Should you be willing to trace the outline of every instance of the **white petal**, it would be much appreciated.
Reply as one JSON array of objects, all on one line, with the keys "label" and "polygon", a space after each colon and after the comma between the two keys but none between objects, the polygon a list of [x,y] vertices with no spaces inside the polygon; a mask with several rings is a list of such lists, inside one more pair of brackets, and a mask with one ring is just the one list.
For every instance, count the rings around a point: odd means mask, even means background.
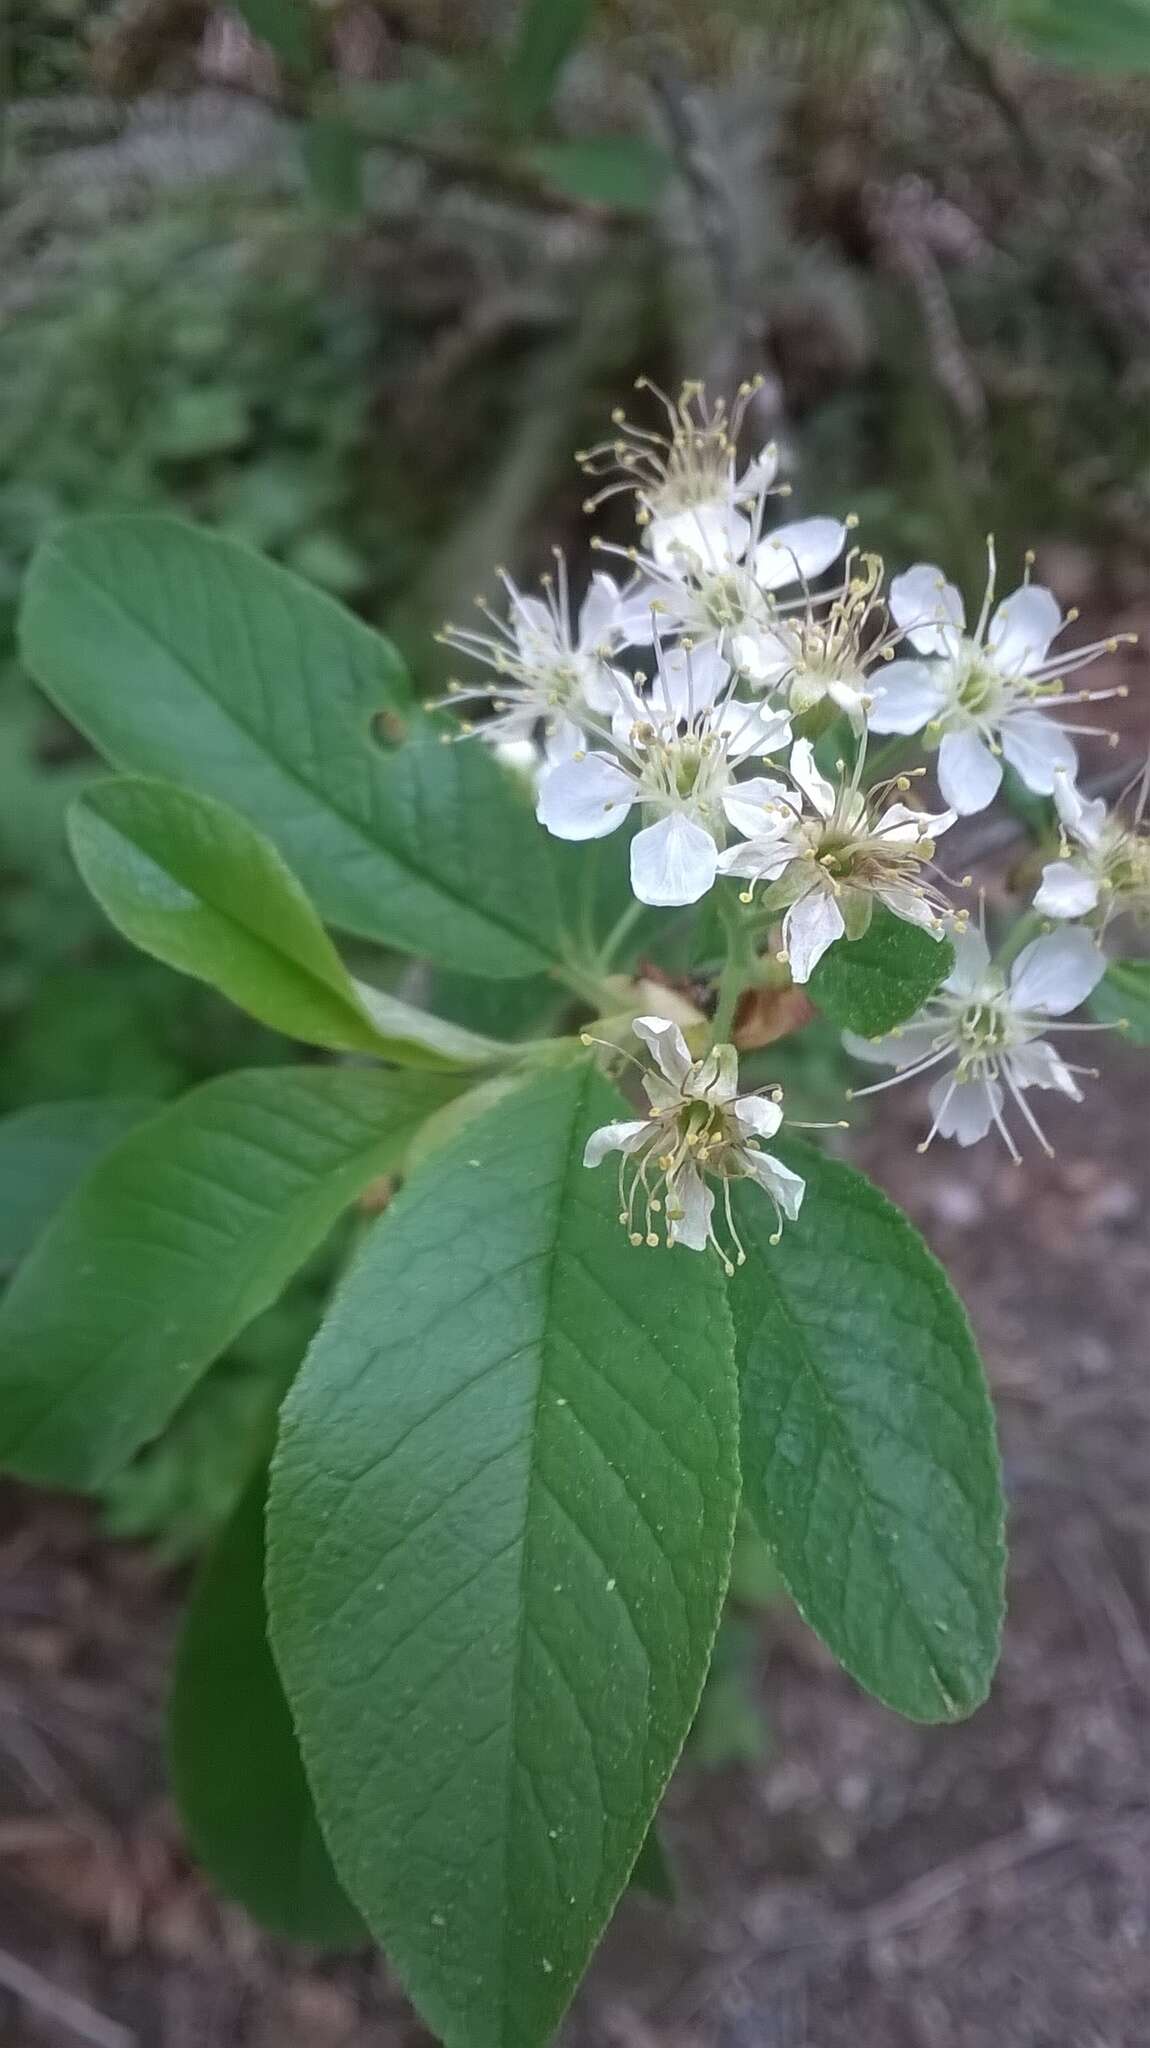
[{"label": "white petal", "polygon": [[972,815],[986,808],[996,795],[1002,779],[1001,763],[974,729],[948,733],[941,740],[937,770],[940,788],[948,806],[961,816]]},{"label": "white petal", "polygon": [[773,591],[799,581],[809,581],[823,573],[841,554],[846,542],[847,529],[842,522],[823,516],[787,523],[776,529],[755,548],[753,563],[754,579],[765,591]]},{"label": "white petal", "polygon": [[1062,612],[1052,593],[1042,585],[1023,585],[1004,599],[992,618],[987,636],[987,645],[994,655],[996,667],[1006,674],[1015,675],[1029,672],[1045,658],[1051,642],[1063,625]]},{"label": "white petal", "polygon": [[750,839],[770,833],[773,826],[780,825],[788,829],[795,821],[795,798],[788,786],[770,777],[762,776],[731,785],[722,798],[723,809],[731,825]]},{"label": "white petal", "polygon": [[1077,770],[1077,755],[1071,739],[1053,719],[1039,712],[1022,712],[1008,715],[1002,722],[1000,736],[1004,754],[1029,789],[1039,794],[1051,795],[1061,771],[1073,778]]},{"label": "white petal", "polygon": [[1053,1046],[1042,1040],[1036,1040],[1008,1052],[1005,1062],[1016,1084],[1024,1088],[1031,1086],[1058,1091],[1077,1101],[1083,1100],[1083,1094],[1074,1077]]},{"label": "white petal", "polygon": [[533,739],[503,737],[492,744],[492,751],[495,757],[507,770],[521,779],[532,793],[536,792],[542,762],[539,749]]},{"label": "white petal", "polygon": [[759,704],[749,704],[731,699],[714,710],[708,721],[708,729],[725,740],[729,759],[735,766],[756,756],[762,758],[780,751],[790,743],[792,736],[791,722],[787,713],[773,711]]},{"label": "white petal", "polygon": [[713,705],[730,680],[730,667],[714,647],[697,647],[692,649],[676,648],[661,652],[652,691],[653,704],[675,720],[693,719]]},{"label": "white petal", "polygon": [[1084,916],[1096,907],[1099,899],[1099,884],[1094,876],[1071,859],[1060,859],[1043,866],[1041,884],[1034,897],[1034,908],[1045,916],[1070,919]]},{"label": "white petal", "polygon": [[1004,1098],[1001,1086],[994,1081],[973,1081],[957,1083],[952,1078],[943,1078],[930,1090],[928,1101],[940,1135],[955,1138],[962,1147],[972,1145],[986,1135],[1002,1108]]},{"label": "white petal", "polygon": [[606,754],[591,753],[578,760],[564,761],[550,770],[541,781],[537,811],[538,820],[556,836],[571,840],[586,840],[605,836],[619,827],[637,795],[634,779]]},{"label": "white petal", "polygon": [[587,748],[586,737],[579,726],[569,718],[561,717],[546,732],[544,740],[544,754],[546,763],[549,768],[570,759]]},{"label": "white petal", "polygon": [[777,834],[765,833],[760,829],[756,838],[732,847],[719,856],[719,873],[764,881],[777,880],[803,849],[783,827]]},{"label": "white petal", "polygon": [[783,942],[795,984],[804,984],[827,949],[843,934],[846,925],[832,892],[816,886],[789,908],[784,920]]},{"label": "white petal", "polygon": [[738,1081],[738,1056],[733,1045],[726,1043],[714,1047],[699,1064],[685,1086],[685,1091],[693,1099],[706,1101],[717,1105],[733,1103],[737,1095]]},{"label": "white petal", "polygon": [[1107,807],[1103,799],[1088,800],[1084,798],[1072,776],[1059,770],[1055,776],[1053,794],[1055,805],[1063,826],[1081,845],[1095,847],[1102,837],[1108,818]]},{"label": "white petal", "polygon": [[875,1039],[868,1039],[848,1030],[842,1033],[843,1046],[855,1058],[866,1063],[903,1069],[918,1063],[940,1049],[946,1034],[946,1026],[940,1020],[936,1023],[909,1024]]},{"label": "white petal", "polygon": [[990,952],[984,936],[977,928],[969,927],[964,931],[955,932],[952,937],[955,954],[955,966],[942,985],[948,992],[962,996],[974,995],[981,992],[986,981],[990,966]]},{"label": "white petal", "polygon": [[784,1217],[791,1221],[796,1219],[801,1208],[805,1192],[805,1180],[772,1155],[743,1150],[740,1157],[750,1176],[775,1199]]},{"label": "white petal", "polygon": [[730,503],[717,502],[690,508],[678,513],[653,519],[645,531],[645,543],[658,566],[668,570],[693,562],[704,568],[719,568],[742,558],[750,535],[750,522]]},{"label": "white petal", "polygon": [[649,1120],[610,1123],[594,1131],[588,1139],[583,1156],[583,1166],[590,1168],[598,1166],[607,1154],[617,1151],[627,1154],[637,1150],[653,1127]]},{"label": "white petal", "polygon": [[765,445],[754,459],[749,463],[738,481],[737,489],[741,498],[757,497],[770,489],[778,473],[779,465],[779,452],[776,444],[772,442]]},{"label": "white petal", "polygon": [[685,1165],[675,1174],[667,1189],[666,1212],[669,1240],[698,1251],[706,1251],[709,1237],[715,1196],[693,1165]]},{"label": "white petal", "polygon": [[878,668],[868,685],[874,700],[868,714],[868,725],[877,733],[916,734],[943,710],[950,695],[950,664],[935,664],[903,659]]},{"label": "white petal", "polygon": [[554,654],[560,647],[554,617],[547,605],[539,599],[521,595],[512,585],[512,600],[511,621],[520,654],[525,661],[531,663]]},{"label": "white petal", "polygon": [[888,602],[892,616],[918,653],[952,655],[957,651],[965,622],[964,604],[959,590],[946,580],[941,570],[931,564],[918,564],[892,580]]},{"label": "white petal", "polygon": [[633,1033],[646,1047],[663,1076],[677,1088],[681,1087],[694,1062],[679,1026],[673,1022],[657,1016],[636,1017],[632,1025]]},{"label": "white petal", "polygon": [[638,576],[620,595],[614,624],[619,644],[624,646],[647,647],[653,644],[657,636],[661,618],[665,624],[665,598],[662,585],[646,577]]},{"label": "white petal", "polygon": [[776,1134],[782,1123],[784,1114],[780,1104],[765,1096],[743,1096],[736,1099],[734,1106],[734,1118],[740,1129],[749,1136],[771,1138]]},{"label": "white petal", "polygon": [[694,1066],[688,1045],[677,1025],[667,1018],[636,1018],[630,1028],[640,1043],[645,1045],[661,1074],[675,1087],[680,1087]]},{"label": "white petal", "polygon": [[816,766],[813,745],[809,739],[801,739],[795,742],[790,754],[789,765],[791,775],[815,811],[824,819],[830,817],[835,807],[836,793],[834,787],[822,777]]},{"label": "white petal", "polygon": [[956,821],[956,814],[952,811],[931,814],[897,802],[888,807],[878,822],[876,832],[889,844],[913,846],[925,839],[934,840],[951,828]]},{"label": "white petal", "polygon": [[612,645],[618,638],[617,630],[620,613],[620,592],[613,578],[603,571],[593,573],[579,613],[577,645],[581,651],[595,651]]},{"label": "white petal", "polygon": [[630,872],[633,892],[641,902],[660,907],[684,905],[698,901],[712,887],[717,873],[718,849],[711,834],[681,811],[674,811],[638,833],[631,844]]},{"label": "white petal", "polygon": [[794,649],[785,638],[768,630],[748,630],[733,635],[729,644],[733,665],[754,684],[763,689],[772,688],[780,684],[794,665]]},{"label": "white petal", "polygon": [[1106,960],[1091,934],[1079,927],[1070,927],[1030,942],[1019,954],[1010,971],[1010,998],[1012,1007],[1022,1011],[1038,1011],[1057,1016],[1071,1013],[1090,995],[1106,971]]},{"label": "white petal", "polygon": [[937,910],[919,892],[909,885],[893,885],[876,889],[875,895],[895,916],[924,930],[933,938],[940,941],[944,935],[943,922]]}]

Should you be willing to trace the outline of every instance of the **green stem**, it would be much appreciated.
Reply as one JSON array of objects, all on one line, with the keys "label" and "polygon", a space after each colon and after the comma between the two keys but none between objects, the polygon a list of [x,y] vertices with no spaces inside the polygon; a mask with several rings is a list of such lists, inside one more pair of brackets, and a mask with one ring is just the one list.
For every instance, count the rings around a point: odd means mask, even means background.
[{"label": "green stem", "polygon": [[753,976],[755,964],[753,944],[748,926],[741,914],[737,900],[727,891],[720,889],[716,895],[716,904],[727,942],[727,956],[719,977],[717,1003],[712,1025],[712,1039],[715,1044],[729,1041],[740,996]]},{"label": "green stem", "polygon": [[601,947],[597,962],[597,971],[602,972],[608,971],[625,939],[644,913],[646,906],[636,899],[631,901],[611,929]]}]

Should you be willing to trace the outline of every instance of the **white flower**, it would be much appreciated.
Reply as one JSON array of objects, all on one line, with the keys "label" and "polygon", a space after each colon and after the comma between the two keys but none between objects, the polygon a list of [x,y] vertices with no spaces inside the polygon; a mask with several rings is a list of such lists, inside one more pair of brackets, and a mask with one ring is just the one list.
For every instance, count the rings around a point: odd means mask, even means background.
[{"label": "white flower", "polygon": [[864,755],[861,748],[853,772],[836,786],[819,775],[810,741],[800,740],[792,748],[788,770],[797,788],[769,781],[760,816],[748,841],[721,856],[720,871],[770,883],[769,907],[787,907],[783,925],[783,948],[794,982],[805,983],[829,946],[841,937],[858,938],[866,930],[876,901],[940,939],[948,906],[929,883],[923,869],[933,856],[935,839],[955,822],[953,811],[932,816],[886,800],[892,789],[905,791],[911,785],[905,776],[865,793],[859,785]]},{"label": "white flower", "polygon": [[1024,1095],[1029,1088],[1053,1089],[1078,1101],[1083,1098],[1075,1076],[1088,1070],[1068,1065],[1045,1037],[1048,1030],[1090,1030],[1103,1026],[1050,1024],[1080,1006],[1105,973],[1106,961],[1089,932],[1071,928],[1031,941],[1019,954],[1006,975],[992,964],[984,936],[969,930],[955,937],[956,966],[939,991],[908,1024],[874,1042],[846,1033],[843,1040],[857,1057],[900,1069],[892,1079],[854,1092],[863,1096],[941,1067],[944,1071],[929,1093],[932,1124],[920,1150],[925,1151],[936,1135],[955,1138],[962,1147],[974,1144],[995,1125],[1016,1162],[1020,1157],[1003,1116],[1008,1093],[1048,1156],[1052,1151]]},{"label": "white flower", "polygon": [[870,630],[881,605],[877,596],[883,565],[879,556],[865,555],[856,574],[848,561],[848,581],[826,600],[806,596],[801,613],[779,612],[769,628],[733,634],[730,645],[734,664],[754,686],[772,694],[783,693],[792,715],[800,717],[825,701],[847,716],[857,735],[864,727],[874,688],[868,672],[889,657],[892,644],[889,634]]},{"label": "white flower", "polygon": [[715,649],[665,651],[657,647],[658,668],[650,699],[620,680],[609,751],[580,752],[550,769],[541,782],[537,812],[541,824],[558,837],[579,841],[604,836],[617,829],[636,804],[650,821],[631,844],[631,881],[636,898],[650,905],[684,905],[699,900],[712,886],[729,824],[741,830],[768,788],[764,779],[735,782],[736,771],[754,756],[767,756],[788,744],[791,729],[785,716],[732,700],[729,667]]},{"label": "white flower", "polygon": [[577,616],[573,619],[565,560],[557,551],[557,578],[543,578],[543,598],[523,594],[505,572],[499,572],[509,599],[509,617],[500,621],[481,600],[480,608],[493,630],[480,633],[447,625],[438,637],[440,642],[467,654],[497,672],[496,683],[453,683],[449,703],[455,708],[469,701],[491,704],[495,714],[475,728],[480,737],[495,744],[529,740],[542,730],[548,759],[564,759],[583,744],[585,723],[592,711],[610,716],[619,698],[609,657],[629,639],[629,616],[626,601],[610,575],[594,574]]},{"label": "white flower", "polygon": [[678,558],[700,555],[706,560],[739,559],[745,551],[752,526],[743,507],[765,497],[774,484],[778,465],[777,450],[768,445],[741,476],[737,470],[736,444],[748,404],[762,382],[742,386],[732,413],[721,398],[708,405],[701,383],[684,382],[676,402],[643,377],[635,388],[650,390],[664,408],[670,432],[662,434],[631,425],[620,408],[611,416],[618,435],[576,457],[590,476],[614,478],[584,504],[589,512],[618,492],[633,492],[650,555],[659,566],[669,566]]},{"label": "white flower", "polygon": [[874,732],[912,734],[926,729],[927,739],[939,739],[938,777],[944,799],[960,816],[981,812],[993,799],[1001,783],[1003,755],[1031,791],[1051,795],[1059,770],[1073,777],[1078,759],[1068,732],[1093,730],[1060,726],[1048,716],[1052,703],[1073,703],[1125,691],[1062,693],[1061,677],[1118,647],[1117,637],[1056,654],[1050,648],[1066,622],[1051,591],[1026,581],[992,611],[996,565],[991,547],[988,579],[980,615],[972,634],[967,632],[962,596],[936,567],[920,563],[891,583],[891,614],[919,654],[930,659],[895,661],[877,684],[868,723]]},{"label": "white flower", "polygon": [[[1150,911],[1150,838],[1140,829],[1150,771],[1150,763],[1142,778],[1143,789],[1133,825],[1108,810],[1102,799],[1086,800],[1068,776],[1055,777],[1054,797],[1063,832],[1063,857],[1043,867],[1042,881],[1034,900],[1036,910],[1059,919],[1084,917],[1100,910],[1103,924],[1123,910]],[[1071,853],[1071,840],[1079,850]]]},{"label": "white flower", "polygon": [[[662,1241],[700,1251],[715,1247],[729,1275],[746,1259],[730,1211],[730,1182],[749,1178],[766,1191],[775,1207],[777,1226],[772,1242],[778,1242],[784,1220],[797,1218],[806,1188],[802,1178],[760,1146],[777,1133],[783,1121],[779,1092],[739,1095],[737,1054],[730,1044],[717,1045],[702,1059],[694,1060],[677,1025],[657,1016],[636,1018],[632,1030],[649,1052],[657,1071],[644,1071],[643,1084],[651,1108],[648,1117],[604,1125],[587,1140],[583,1165],[596,1168],[609,1152],[619,1152],[620,1219],[634,1245],[656,1246]],[[714,1232],[715,1194],[710,1181],[719,1181],[734,1260]]]},{"label": "white flower", "polygon": [[[729,551],[681,550],[660,566],[631,550],[618,550],[600,543],[606,553],[621,553],[640,568],[640,576],[626,593],[626,617],[633,644],[646,647],[665,632],[679,633],[698,647],[721,642],[732,652],[736,665],[754,677],[753,656],[760,640],[769,640],[792,608],[812,605],[806,586],[839,558],[846,543],[847,523],[821,516],[780,525],[764,539],[751,534],[747,560],[736,559]],[[803,585],[804,595],[780,600],[777,594],[796,584]]]}]

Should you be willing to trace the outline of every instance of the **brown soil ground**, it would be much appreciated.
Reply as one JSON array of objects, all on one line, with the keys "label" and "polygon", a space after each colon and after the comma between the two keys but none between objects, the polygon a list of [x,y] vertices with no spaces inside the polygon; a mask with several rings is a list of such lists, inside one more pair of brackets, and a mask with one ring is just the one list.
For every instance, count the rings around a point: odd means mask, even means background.
[{"label": "brown soil ground", "polygon": [[[989,1705],[958,1729],[914,1729],[858,1694],[797,1621],[781,1615],[763,1630],[761,1682],[775,1743],[764,1767],[679,1774],[667,1825],[683,1888],[675,1909],[626,1903],[570,2019],[570,2048],[860,2048],[1141,2048],[1150,2021],[1150,1398],[1145,1333],[1150,1305],[1146,1064],[1115,1047],[1085,1110],[1052,1113],[1058,1160],[1017,1169],[995,1151],[914,1153],[922,1109],[912,1090],[894,1092],[861,1149],[865,1162],[926,1229],[970,1304],[997,1389],[1011,1505],[1013,1565],[1004,1661]],[[22,2048],[394,2048],[426,2040],[381,1965],[292,1952],[264,1941],[237,1910],[219,1907],[187,1862],[163,1789],[161,1722],[168,1650],[181,1587],[138,1552],[98,1542],[80,1506],[8,1495],[0,1560],[0,2043]]]}]

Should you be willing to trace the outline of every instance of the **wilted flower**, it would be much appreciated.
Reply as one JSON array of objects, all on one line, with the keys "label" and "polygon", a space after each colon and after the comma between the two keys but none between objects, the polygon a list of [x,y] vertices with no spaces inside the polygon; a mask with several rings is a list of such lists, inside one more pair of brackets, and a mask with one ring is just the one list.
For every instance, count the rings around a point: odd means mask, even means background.
[{"label": "wilted flower", "polygon": [[1051,795],[1058,771],[1074,776],[1078,759],[1069,732],[1095,729],[1060,725],[1048,716],[1051,707],[1124,693],[1123,689],[1063,695],[1060,678],[1117,648],[1123,635],[1053,654],[1051,644],[1067,623],[1051,591],[1027,580],[994,609],[995,561],[991,546],[987,585],[974,633],[967,633],[962,596],[937,567],[920,563],[892,581],[890,611],[917,653],[933,659],[895,661],[877,683],[868,723],[876,733],[924,734],[939,741],[938,777],[944,799],[960,816],[982,811],[993,799],[1001,783],[1003,755],[1031,791]]},{"label": "wilted flower", "polygon": [[610,739],[612,751],[579,752],[552,768],[541,782],[537,816],[558,837],[579,841],[604,836],[617,829],[635,804],[653,821],[636,834],[631,847],[631,879],[635,896],[651,905],[684,905],[700,899],[715,881],[720,846],[725,843],[728,823],[744,831],[770,788],[764,779],[735,782],[736,771],[753,757],[769,755],[785,746],[791,737],[788,718],[732,699],[730,668],[715,649],[669,651],[657,647],[658,669],[649,698],[621,679]]},{"label": "wilted flower", "polygon": [[509,599],[509,617],[501,621],[481,599],[478,605],[492,628],[486,633],[447,625],[438,637],[441,643],[467,654],[496,672],[496,683],[453,684],[449,701],[454,709],[470,701],[491,705],[494,715],[476,728],[479,736],[492,743],[529,740],[541,729],[549,758],[562,759],[583,744],[583,726],[593,710],[610,717],[618,699],[610,668],[610,656],[630,639],[631,623],[627,603],[609,574],[593,576],[576,618],[573,614],[565,558],[556,551],[557,576],[544,578],[542,598],[523,594],[505,571],[500,574]]},{"label": "wilted flower", "polygon": [[[620,1220],[634,1245],[680,1244],[701,1252],[713,1245],[729,1276],[746,1258],[731,1214],[730,1187],[732,1180],[751,1179],[766,1192],[775,1207],[777,1227],[771,1242],[778,1242],[784,1219],[795,1220],[806,1188],[803,1179],[760,1146],[776,1135],[783,1121],[779,1092],[738,1094],[738,1059],[733,1045],[721,1044],[694,1061],[677,1024],[652,1015],[635,1019],[632,1030],[649,1052],[657,1071],[644,1070],[643,1085],[651,1108],[649,1117],[607,1124],[593,1133],[586,1145],[583,1165],[596,1168],[609,1152],[619,1152]],[[715,1192],[711,1182],[719,1183],[731,1254],[714,1229]]]},{"label": "wilted flower", "polygon": [[770,906],[786,910],[783,926],[784,951],[795,983],[805,983],[828,947],[841,937],[858,938],[866,931],[876,902],[940,939],[948,906],[928,880],[926,872],[937,837],[954,823],[953,811],[929,816],[897,801],[888,803],[892,790],[905,791],[911,786],[905,775],[864,792],[859,784],[865,752],[861,748],[852,773],[834,785],[819,774],[810,741],[800,740],[791,749],[789,771],[796,788],[763,777],[767,792],[752,836],[720,857],[721,872],[771,884]]},{"label": "wilted flower", "polygon": [[1077,1101],[1083,1098],[1075,1076],[1091,1070],[1069,1065],[1046,1039],[1047,1031],[1092,1030],[1105,1026],[1050,1024],[1078,1008],[1105,973],[1106,961],[1089,932],[1069,929],[1033,940],[1019,954],[1007,974],[992,964],[984,935],[971,929],[955,937],[956,964],[940,990],[907,1025],[875,1041],[844,1033],[844,1042],[858,1058],[899,1068],[891,1079],[854,1092],[863,1097],[940,1067],[945,1070],[928,1094],[933,1120],[921,1152],[940,1134],[968,1147],[996,1126],[1016,1162],[1021,1158],[1003,1116],[1008,1093],[1048,1156],[1052,1150],[1024,1094],[1030,1088],[1053,1089]]},{"label": "wilted flower", "polygon": [[1150,764],[1148,760],[1132,825],[1108,809],[1103,799],[1086,800],[1068,776],[1057,776],[1053,793],[1063,831],[1064,857],[1044,866],[1041,885],[1035,897],[1035,909],[1054,918],[1079,918],[1100,911],[1103,923],[1123,911],[1150,911],[1150,838],[1141,828],[1150,782]]}]

